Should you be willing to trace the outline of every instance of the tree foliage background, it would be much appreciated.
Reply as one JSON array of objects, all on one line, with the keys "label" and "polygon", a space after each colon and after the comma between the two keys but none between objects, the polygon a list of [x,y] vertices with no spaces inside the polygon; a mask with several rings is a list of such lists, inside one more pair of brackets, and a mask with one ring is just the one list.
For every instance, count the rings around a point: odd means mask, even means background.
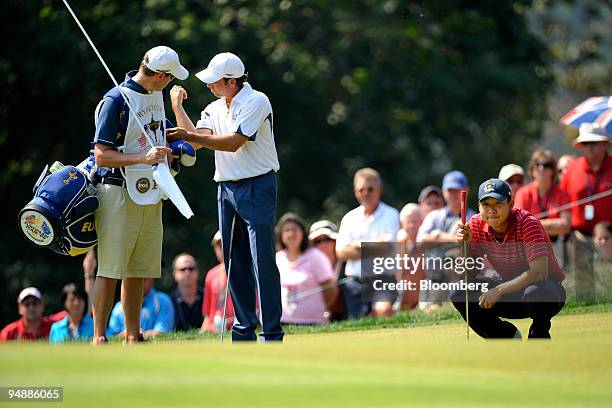
[{"label": "tree foliage background", "polygon": [[[239,55],[245,63],[254,87],[267,93],[274,107],[276,144],[280,158],[279,214],[292,210],[312,221],[325,216],[337,222],[355,203],[352,191],[352,174],[364,165],[379,169],[385,182],[384,200],[397,208],[416,200],[419,190],[427,184],[440,184],[442,175],[454,167],[467,173],[474,191],[481,180],[496,175],[502,163],[525,161],[546,117],[546,95],[553,81],[551,53],[527,27],[525,14],[531,8],[531,1],[400,1],[392,0],[236,1],[156,0],[134,1],[104,0],[73,0],[71,4],[118,80],[137,67],[145,51],[162,43],[175,49],[192,74],[203,68],[214,54],[229,50]],[[101,96],[113,85],[61,1],[7,1],[3,3],[2,50],[0,57],[0,146],[4,154],[0,162],[0,190],[2,194],[0,272],[0,324],[16,318],[15,298],[21,288],[34,284],[47,294],[48,312],[59,309],[59,291],[66,282],[82,280],[81,259],[64,257],[32,247],[17,233],[17,213],[32,197],[32,186],[45,164],[57,160],[74,165],[86,157],[94,130],[92,113]],[[164,207],[164,257],[167,265],[179,251],[193,252],[200,261],[203,272],[214,264],[209,242],[217,227],[216,187],[212,179],[214,165],[212,153],[200,150],[196,167],[184,170],[177,179],[197,216],[186,222],[169,202]],[[194,121],[213,95],[192,75],[182,83],[190,94],[185,107]],[[170,290],[172,283],[168,265],[158,286]]]}]

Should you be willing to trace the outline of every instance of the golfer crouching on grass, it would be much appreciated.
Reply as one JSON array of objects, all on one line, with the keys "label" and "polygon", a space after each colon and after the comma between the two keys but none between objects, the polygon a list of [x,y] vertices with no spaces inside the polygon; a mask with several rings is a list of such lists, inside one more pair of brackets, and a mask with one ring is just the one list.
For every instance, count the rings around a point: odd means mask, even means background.
[{"label": "golfer crouching on grass", "polygon": [[[529,330],[529,338],[550,338],[551,318],[561,310],[565,303],[565,291],[561,283],[564,278],[553,252],[552,245],[542,225],[535,217],[525,210],[513,208],[513,200],[509,185],[499,179],[489,179],[480,185],[478,195],[480,214],[472,217],[468,224],[460,224],[456,234],[458,243],[469,242],[467,256],[487,258],[501,278],[473,278],[479,271],[474,269],[468,273],[471,283],[488,283],[488,291],[468,291],[469,325],[477,334],[484,338],[521,338],[521,332],[511,323],[500,318],[529,318],[533,320]],[[466,296],[464,291],[456,291],[450,294],[452,303],[465,319],[465,302]]]}]

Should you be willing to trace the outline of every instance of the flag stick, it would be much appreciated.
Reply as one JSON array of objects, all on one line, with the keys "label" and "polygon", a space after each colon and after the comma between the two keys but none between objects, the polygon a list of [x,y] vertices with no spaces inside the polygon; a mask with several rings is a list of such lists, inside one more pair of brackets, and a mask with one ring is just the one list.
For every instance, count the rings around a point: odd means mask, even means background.
[{"label": "flag stick", "polygon": [[[465,276],[465,305],[466,327],[466,331],[467,341],[469,344],[469,336],[470,332],[469,323],[468,293],[468,272],[466,269]],[[465,191],[461,191],[461,220],[462,224],[466,225],[467,191],[463,190]],[[462,246],[463,252],[463,257],[467,259],[468,253],[468,247],[467,249],[468,242],[464,241]]]}]

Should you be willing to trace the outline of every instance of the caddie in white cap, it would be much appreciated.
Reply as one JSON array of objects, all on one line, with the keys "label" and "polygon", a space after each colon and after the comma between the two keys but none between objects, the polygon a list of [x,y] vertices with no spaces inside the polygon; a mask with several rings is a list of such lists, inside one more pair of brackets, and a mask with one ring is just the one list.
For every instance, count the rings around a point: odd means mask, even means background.
[{"label": "caddie in white cap", "polygon": [[[181,65],[177,52],[166,46],[157,46],[146,52],[138,70],[129,72],[122,84],[106,93],[96,108],[95,118],[96,130],[86,168],[93,176],[101,206],[95,213],[95,223],[98,239],[98,270],[92,298],[92,307],[94,322],[94,344],[107,342],[106,329],[110,312],[113,305],[116,282],[122,279],[122,303],[125,314],[126,332],[126,342],[134,342],[140,339],[140,317],[143,300],[143,278],[159,278],[161,273],[162,227],[162,198],[153,178],[152,165],[163,161],[165,156],[170,156],[173,152],[166,146],[165,129],[174,126],[166,120],[162,90],[175,78],[182,80],[188,78],[188,71]],[[131,114],[121,92],[126,95],[149,137],[156,146],[151,148],[134,114]]]},{"label": "caddie in white cap", "polygon": [[186,80],[189,74],[186,68],[185,68],[180,64],[178,54],[171,48],[164,46],[157,46],[148,51],[146,55],[147,60],[144,65],[153,72],[169,74],[180,80]]},{"label": "caddie in white cap", "polygon": [[[260,323],[263,329],[261,336],[263,340],[282,340],[284,333],[279,322],[282,312],[280,292],[280,278],[275,259],[274,230],[276,218],[276,172],[280,169],[274,140],[272,107],[268,98],[264,93],[254,90],[248,82],[244,64],[236,54],[225,52],[214,56],[206,68],[196,75],[218,99],[211,103],[202,111],[200,120],[194,125],[183,108],[183,102],[187,97],[186,89],[176,85],[171,91],[172,105],[179,127],[167,130],[169,140],[182,139],[197,147],[205,147],[215,151],[216,170],[213,179],[219,183],[218,202],[220,224],[225,262],[228,266],[229,286],[237,315],[232,330],[232,340],[256,340],[255,329]],[[256,311],[256,303],[259,303],[259,317]]]}]

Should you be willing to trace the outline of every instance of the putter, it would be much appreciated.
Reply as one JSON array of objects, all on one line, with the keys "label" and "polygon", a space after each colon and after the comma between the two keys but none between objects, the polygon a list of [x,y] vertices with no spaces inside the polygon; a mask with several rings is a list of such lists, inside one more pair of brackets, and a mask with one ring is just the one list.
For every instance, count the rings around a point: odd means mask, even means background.
[{"label": "putter", "polygon": [[[466,269],[465,276],[465,282],[466,286],[465,293],[465,303],[466,325],[466,331],[467,341],[469,344],[469,331],[470,333],[469,322],[468,294],[468,287],[467,289],[468,281],[468,273]],[[461,220],[462,224],[466,225],[467,191],[461,191]],[[467,248],[468,242],[464,241],[462,246],[463,252],[463,257],[467,259],[467,254],[468,250]]]},{"label": "putter", "polygon": [[235,213],[232,220],[232,224],[230,234],[229,257],[227,272],[227,278],[225,290],[225,294],[223,312],[221,332],[221,342],[223,342],[225,333],[226,325],[226,321],[227,301],[229,289],[229,285],[231,270],[232,260],[233,240],[235,221]]}]

